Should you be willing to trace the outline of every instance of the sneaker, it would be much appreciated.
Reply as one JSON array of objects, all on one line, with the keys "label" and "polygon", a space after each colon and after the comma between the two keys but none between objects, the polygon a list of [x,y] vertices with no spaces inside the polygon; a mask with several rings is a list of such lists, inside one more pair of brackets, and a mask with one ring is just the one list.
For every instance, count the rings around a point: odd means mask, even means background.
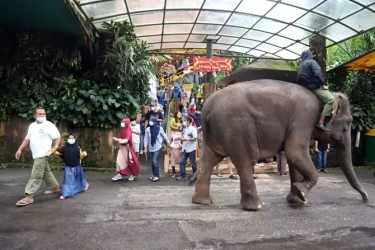
[{"label": "sneaker", "polygon": [[175,179],[178,181],[183,181],[188,179],[185,177],[180,176]]},{"label": "sneaker", "polygon": [[233,174],[228,177],[231,179],[236,179],[236,181],[239,177],[236,175]]},{"label": "sneaker", "polygon": [[285,172],[281,175],[283,176],[287,176],[289,175]]},{"label": "sneaker", "polygon": [[115,175],[112,179],[112,181],[117,181],[122,179],[122,175],[120,174]]},{"label": "sneaker", "polygon": [[176,174],[174,174],[170,177],[175,178],[176,176]]},{"label": "sneaker", "polygon": [[143,150],[141,150],[140,153],[141,156],[143,154]]},{"label": "sneaker", "polygon": [[224,176],[220,173],[217,173],[218,178],[219,177],[223,177]]},{"label": "sneaker", "polygon": [[152,180],[156,177],[152,176],[148,179]]},{"label": "sneaker", "polygon": [[130,181],[132,181],[136,178],[132,175],[130,175],[128,179]]},{"label": "sneaker", "polygon": [[155,177],[151,180],[154,182],[157,182],[159,179],[159,177]]},{"label": "sneaker", "polygon": [[325,169],[323,170],[322,171],[322,172],[327,173],[329,172]]},{"label": "sneaker", "polygon": [[323,124],[320,124],[320,123],[316,125],[316,127],[327,132],[331,131]]}]

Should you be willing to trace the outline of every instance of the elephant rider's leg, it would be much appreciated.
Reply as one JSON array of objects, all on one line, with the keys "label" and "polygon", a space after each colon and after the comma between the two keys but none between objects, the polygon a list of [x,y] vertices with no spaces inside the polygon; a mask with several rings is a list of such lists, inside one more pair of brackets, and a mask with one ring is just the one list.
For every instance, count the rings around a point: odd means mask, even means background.
[{"label": "elephant rider's leg", "polygon": [[324,105],[324,106],[319,122],[316,126],[317,127],[325,131],[329,132],[329,130],[325,125],[325,118],[332,115],[332,111],[334,99],[334,97],[330,91],[329,90],[325,90],[321,88],[318,89],[313,92],[323,101]]},{"label": "elephant rider's leg", "polygon": [[200,169],[196,185],[194,194],[192,198],[192,202],[197,204],[201,204],[208,205],[213,203],[212,199],[209,193],[211,176],[214,167],[221,162],[224,157],[221,155],[213,151],[208,145],[204,145],[204,150],[201,157],[199,161]]},{"label": "elephant rider's leg", "polygon": [[[308,194],[312,187],[314,187],[317,182],[318,177],[315,168],[314,164],[311,159],[309,151],[309,146],[310,136],[302,133],[294,132],[287,137],[285,143],[285,153],[291,170],[290,174],[291,178],[291,193],[293,194],[288,195],[288,200],[291,198],[290,195],[296,195],[302,202],[307,202],[307,198]],[[297,172],[302,175],[303,179],[301,181],[301,177],[295,172]]]}]

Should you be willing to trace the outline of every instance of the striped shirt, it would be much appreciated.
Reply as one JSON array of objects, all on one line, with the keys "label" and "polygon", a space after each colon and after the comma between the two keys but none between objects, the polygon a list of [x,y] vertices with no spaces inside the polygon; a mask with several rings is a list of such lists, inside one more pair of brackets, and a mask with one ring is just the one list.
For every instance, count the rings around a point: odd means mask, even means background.
[{"label": "striped shirt", "polygon": [[152,147],[151,142],[151,136],[150,127],[148,127],[145,132],[144,140],[144,144],[146,148],[147,147],[149,152],[155,152],[161,149],[163,141],[168,145],[170,144],[170,143],[162,127],[160,127],[160,130],[155,143]]}]

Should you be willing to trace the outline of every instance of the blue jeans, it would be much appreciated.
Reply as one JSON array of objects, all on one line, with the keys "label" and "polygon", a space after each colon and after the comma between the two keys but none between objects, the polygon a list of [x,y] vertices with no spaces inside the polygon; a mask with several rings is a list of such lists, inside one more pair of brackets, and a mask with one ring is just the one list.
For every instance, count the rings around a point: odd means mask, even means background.
[{"label": "blue jeans", "polygon": [[326,163],[327,155],[327,151],[320,151],[319,149],[318,156],[318,170],[326,170]]},{"label": "blue jeans", "polygon": [[154,152],[150,152],[151,158],[150,156],[151,160],[152,172],[154,177],[159,177],[159,161],[161,154],[161,149],[159,150]]},{"label": "blue jeans", "polygon": [[144,135],[140,135],[140,144],[139,148],[140,146],[140,151],[143,151],[144,149]]},{"label": "blue jeans", "polygon": [[191,166],[192,164],[193,173],[195,173],[197,169],[196,160],[196,150],[193,151],[188,153],[186,151],[182,151],[181,153],[180,170],[180,176],[184,178],[186,177],[186,161],[188,157],[190,160]]}]

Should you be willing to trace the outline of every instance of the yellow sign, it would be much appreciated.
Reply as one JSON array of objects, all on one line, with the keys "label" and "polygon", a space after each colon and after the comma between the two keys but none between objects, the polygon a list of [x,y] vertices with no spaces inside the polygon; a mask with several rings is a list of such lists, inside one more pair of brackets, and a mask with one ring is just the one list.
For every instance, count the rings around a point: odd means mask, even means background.
[{"label": "yellow sign", "polygon": [[193,88],[193,84],[183,84],[184,87],[187,92],[191,92],[191,91]]}]

